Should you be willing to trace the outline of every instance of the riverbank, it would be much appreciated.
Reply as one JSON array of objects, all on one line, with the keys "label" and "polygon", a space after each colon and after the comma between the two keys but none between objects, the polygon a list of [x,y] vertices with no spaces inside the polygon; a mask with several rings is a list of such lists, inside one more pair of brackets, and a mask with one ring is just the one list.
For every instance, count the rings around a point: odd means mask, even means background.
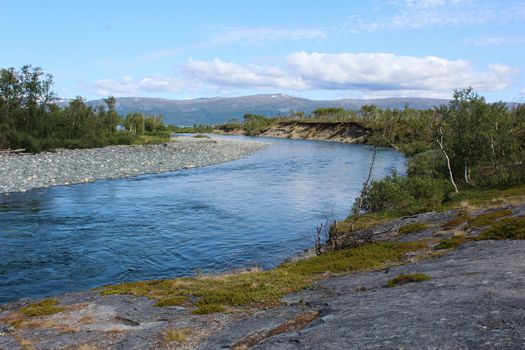
[{"label": "riverbank", "polygon": [[[90,349],[206,349],[229,348],[235,349],[370,348],[518,348],[523,346],[525,308],[523,270],[525,197],[521,195],[486,201],[477,207],[466,203],[455,209],[421,214],[390,220],[343,235],[339,238],[340,250],[285,265],[267,272],[255,270],[224,275],[157,281],[128,283],[83,293],[70,293],[39,303],[22,300],[6,305],[0,313],[0,348],[69,349],[85,348]],[[311,282],[304,285],[301,278]]]},{"label": "riverbank", "polygon": [[[290,121],[284,121],[280,122],[274,122],[260,131],[257,136],[312,140],[337,142],[353,144],[361,144],[365,143],[372,130],[360,124],[353,122],[312,122]],[[230,135],[242,135],[245,131],[241,124],[236,128],[217,129],[213,132]]]},{"label": "riverbank", "polygon": [[173,171],[181,169],[199,167],[236,160],[244,157],[265,147],[265,143],[232,140],[180,137],[168,143],[156,145],[111,146],[102,148],[70,150],[66,149],[36,154],[0,154],[0,193],[18,192],[38,188],[60,185],[67,185],[90,182],[105,179],[113,179]]}]

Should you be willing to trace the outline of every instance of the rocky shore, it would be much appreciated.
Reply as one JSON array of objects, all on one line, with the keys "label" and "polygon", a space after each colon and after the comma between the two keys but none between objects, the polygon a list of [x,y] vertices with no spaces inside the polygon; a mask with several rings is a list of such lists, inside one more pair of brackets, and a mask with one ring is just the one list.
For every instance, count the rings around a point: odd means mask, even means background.
[{"label": "rocky shore", "polygon": [[66,185],[90,182],[103,179],[111,179],[129,177],[147,174],[167,172],[188,168],[199,167],[235,160],[246,156],[265,147],[266,143],[232,140],[183,137],[178,137],[172,142],[162,145],[149,145],[115,146],[93,149],[61,150],[36,154],[25,154],[21,155],[7,154],[0,154],[0,193],[16,192],[58,185]]},{"label": "rocky shore", "polygon": [[[378,270],[336,275],[327,274],[310,288],[284,296],[279,307],[202,315],[193,314],[191,306],[158,306],[153,299],[128,295],[103,295],[97,290],[56,296],[56,309],[46,313],[32,305],[30,300],[22,300],[0,307],[0,349],[253,349],[517,349],[525,346],[525,323],[524,240],[477,240],[489,224],[507,218],[520,219],[525,215],[525,198],[520,198],[480,208],[463,208],[442,212],[424,213],[388,221],[376,226],[360,230],[342,238],[341,244],[351,246],[365,242],[427,242],[428,248],[407,254],[404,263],[385,267]],[[418,283],[388,285],[400,275],[422,274],[427,277]],[[461,245],[440,250],[436,244],[455,237],[463,237],[466,241]],[[414,223],[425,224],[423,229],[407,234],[402,228]],[[469,224],[457,219],[466,213],[472,218]]]}]

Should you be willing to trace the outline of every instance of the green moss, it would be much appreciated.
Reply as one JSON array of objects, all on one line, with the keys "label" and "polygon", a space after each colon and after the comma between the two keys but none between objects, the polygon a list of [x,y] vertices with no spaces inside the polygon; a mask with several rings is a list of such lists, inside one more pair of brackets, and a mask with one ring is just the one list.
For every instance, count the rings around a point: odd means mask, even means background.
[{"label": "green moss", "polygon": [[494,211],[482,214],[468,221],[468,226],[471,227],[484,227],[489,225],[499,219],[513,214],[511,210],[500,210],[498,211]]},{"label": "green moss", "polygon": [[176,296],[172,297],[168,297],[159,299],[156,303],[155,306],[161,307],[172,306],[179,306],[185,303],[188,299],[187,297],[183,296]]},{"label": "green moss", "polygon": [[338,250],[312,258],[284,265],[280,268],[295,274],[306,276],[318,275],[327,272],[337,273],[372,270],[380,268],[390,263],[398,263],[404,260],[406,253],[419,250],[427,247],[426,242],[408,242],[404,243],[391,242],[373,243],[363,245],[356,248]]},{"label": "green moss", "polygon": [[381,243],[367,244],[356,248],[338,250],[305,260],[284,264],[272,270],[243,272],[219,276],[203,276],[192,278],[181,278],[170,280],[164,280],[132,282],[102,288],[101,293],[106,295],[113,294],[128,294],[138,296],[144,296],[158,300],[157,306],[173,305],[177,303],[187,303],[198,307],[194,312],[198,314],[216,312],[221,312],[227,307],[234,309],[244,309],[254,307],[269,307],[278,305],[281,298],[287,294],[307,288],[315,281],[321,279],[326,272],[337,273],[372,270],[403,262],[407,253],[427,248],[427,242],[410,242],[402,243]]},{"label": "green moss", "polygon": [[426,281],[431,279],[431,277],[425,274],[421,273],[416,273],[414,274],[402,274],[388,281],[387,286],[389,287],[393,287],[409,283],[421,282]]},{"label": "green moss", "polygon": [[482,240],[486,240],[519,239],[525,239],[525,216],[521,216],[514,218],[507,218],[492,224],[487,230],[481,233],[478,239]]},{"label": "green moss", "polygon": [[417,222],[413,222],[404,225],[399,228],[398,232],[401,234],[408,234],[422,231],[426,229],[427,225],[424,223]]},{"label": "green moss", "polygon": [[24,307],[19,310],[27,316],[31,317],[49,315],[64,311],[65,309],[56,305],[59,305],[59,301],[55,299],[45,299],[35,303],[31,304]]},{"label": "green moss", "polygon": [[434,248],[439,250],[455,248],[467,242],[475,240],[473,239],[475,238],[468,237],[461,235],[457,235],[459,236],[454,236],[450,238],[441,240],[441,242]]}]

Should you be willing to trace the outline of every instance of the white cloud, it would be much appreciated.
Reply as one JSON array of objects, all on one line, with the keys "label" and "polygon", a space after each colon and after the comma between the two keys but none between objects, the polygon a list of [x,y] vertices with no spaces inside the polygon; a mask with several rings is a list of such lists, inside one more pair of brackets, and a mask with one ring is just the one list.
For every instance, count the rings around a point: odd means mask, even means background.
[{"label": "white cloud", "polygon": [[250,90],[327,91],[343,91],[377,97],[402,96],[448,97],[453,90],[470,86],[481,92],[502,90],[510,86],[518,76],[519,70],[500,64],[490,64],[482,70],[475,70],[469,61],[461,60],[453,60],[432,56],[421,57],[409,56],[400,56],[388,53],[346,53],[332,54],[301,51],[283,57],[278,65],[272,66],[226,62],[217,58],[206,61],[189,59],[176,76],[170,75],[159,75],[146,77],[138,81],[126,76],[119,80],[100,80],[95,83],[98,94],[122,96],[144,92],[148,93],[190,91],[205,94],[209,92],[229,92]]},{"label": "white cloud", "polygon": [[104,96],[131,96],[136,95],[139,91],[138,85],[134,82],[132,77],[128,76],[122,76],[120,80],[110,79],[105,79],[97,80],[91,88],[93,90],[98,94]]},{"label": "white cloud", "polygon": [[466,60],[449,60],[432,56],[423,57],[401,56],[385,53],[358,54],[350,53],[332,54],[299,52],[287,56],[286,60],[293,71],[305,81],[307,85],[323,89],[343,90],[348,89],[396,91],[400,90],[449,91],[455,88],[461,88],[469,86],[481,91],[491,91],[500,90],[510,85],[517,71],[504,65],[489,65],[484,72],[476,72]]},{"label": "white cloud", "polygon": [[186,85],[185,81],[170,76],[156,75],[157,76],[147,77],[141,80],[139,86],[141,89],[147,92],[164,92],[162,91],[178,92]]},{"label": "white cloud", "polygon": [[243,45],[247,44],[251,45],[256,44],[267,44],[282,41],[324,39],[328,35],[324,29],[316,28],[285,28],[263,27],[226,27],[226,28],[219,30],[217,34],[213,35],[210,41],[211,44],[228,45]]},{"label": "white cloud", "polygon": [[486,37],[475,39],[471,39],[465,40],[466,44],[477,46],[498,46],[508,44],[525,44],[525,37],[513,36],[503,36],[499,37]]},{"label": "white cloud", "polygon": [[[504,22],[523,19],[523,6],[520,1],[498,2],[483,0],[478,1],[464,0],[404,0],[400,1],[382,1],[375,7],[380,9],[379,13],[374,13],[372,16],[368,13],[359,14],[354,16],[352,21],[343,27],[352,32],[407,29],[416,29],[428,27],[456,27],[493,22]],[[386,7],[389,15],[383,15]]]},{"label": "white cloud", "polygon": [[300,77],[293,77],[286,74],[281,68],[275,67],[263,67],[256,65],[240,65],[233,63],[225,62],[217,58],[210,61],[197,61],[190,59],[187,63],[185,68],[188,75],[199,80],[220,86],[240,88],[270,88],[303,89],[307,88]]}]

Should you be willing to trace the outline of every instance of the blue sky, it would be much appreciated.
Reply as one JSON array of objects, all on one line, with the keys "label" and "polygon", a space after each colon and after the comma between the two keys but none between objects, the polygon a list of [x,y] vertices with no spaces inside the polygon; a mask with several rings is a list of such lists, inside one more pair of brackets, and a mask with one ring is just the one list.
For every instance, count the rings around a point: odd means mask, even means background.
[{"label": "blue sky", "polygon": [[111,95],[161,97],[178,99],[217,96],[235,96],[259,93],[282,93],[314,99],[363,98],[402,96],[449,97],[454,89],[471,86],[490,100],[525,101],[525,2],[517,0],[499,1],[470,0],[296,1],[275,0],[253,1],[162,1],[158,0],[140,1],[48,1],[0,0],[0,30],[3,34],[0,67],[39,66],[54,76],[55,90],[61,97],[83,96],[90,99]]}]

